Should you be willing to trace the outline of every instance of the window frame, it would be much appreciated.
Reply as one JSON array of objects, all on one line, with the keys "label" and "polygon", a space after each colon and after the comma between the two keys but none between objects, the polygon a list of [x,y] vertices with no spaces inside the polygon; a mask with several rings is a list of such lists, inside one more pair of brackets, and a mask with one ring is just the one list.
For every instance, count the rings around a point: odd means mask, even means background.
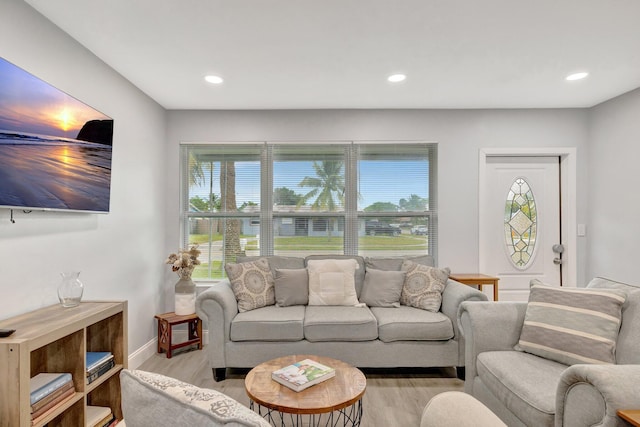
[{"label": "window frame", "polygon": [[[381,218],[426,218],[428,222],[428,242],[427,253],[433,257],[437,266],[438,214],[437,175],[438,155],[438,146],[437,142],[417,141],[353,141],[314,142],[280,142],[276,141],[252,142],[180,143],[180,240],[183,248],[189,245],[190,218],[231,219],[247,218],[251,223],[259,222],[260,257],[274,255],[274,221],[286,218],[295,225],[298,218],[306,218],[308,222],[315,218],[324,218],[328,224],[330,218],[341,218],[343,226],[343,255],[358,255],[360,223],[366,223],[370,217]],[[344,209],[339,211],[321,212],[323,211],[306,212],[276,211],[273,205],[274,177],[273,178],[274,149],[294,145],[317,146],[320,151],[326,146],[345,146],[344,167],[345,195]],[[368,150],[375,150],[375,145],[388,149],[392,145],[412,146],[426,150],[428,165],[428,193],[429,205],[425,211],[407,211],[391,212],[358,210],[358,171],[359,149],[364,146]],[[227,150],[255,149],[259,151],[260,171],[260,212],[225,211],[191,212],[189,201],[190,190],[187,175],[189,171],[189,149],[217,149],[223,147]],[[218,281],[218,278],[193,279],[199,281]],[[262,227],[267,223],[270,227]]]}]

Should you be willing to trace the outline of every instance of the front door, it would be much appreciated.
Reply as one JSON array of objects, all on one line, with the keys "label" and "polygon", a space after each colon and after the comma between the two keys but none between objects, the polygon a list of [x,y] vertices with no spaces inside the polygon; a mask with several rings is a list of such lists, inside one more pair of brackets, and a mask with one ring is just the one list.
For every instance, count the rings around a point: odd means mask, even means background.
[{"label": "front door", "polygon": [[486,158],[483,183],[485,187],[482,192],[484,200],[480,200],[481,220],[480,226],[483,230],[480,242],[480,250],[483,255],[483,273],[499,276],[499,300],[504,301],[526,301],[528,297],[530,280],[536,278],[547,284],[562,286],[561,212],[560,187],[560,160],[558,156],[540,157],[510,157],[492,156]]}]

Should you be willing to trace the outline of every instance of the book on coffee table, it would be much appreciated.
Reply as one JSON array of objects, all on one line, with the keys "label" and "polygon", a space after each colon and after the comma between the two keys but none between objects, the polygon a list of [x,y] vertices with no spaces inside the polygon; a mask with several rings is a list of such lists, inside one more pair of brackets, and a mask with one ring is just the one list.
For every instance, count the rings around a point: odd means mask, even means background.
[{"label": "book on coffee table", "polygon": [[311,386],[322,382],[335,376],[335,369],[319,363],[311,359],[305,359],[301,361],[272,372],[272,379],[279,383],[288,387],[297,392],[301,391]]}]

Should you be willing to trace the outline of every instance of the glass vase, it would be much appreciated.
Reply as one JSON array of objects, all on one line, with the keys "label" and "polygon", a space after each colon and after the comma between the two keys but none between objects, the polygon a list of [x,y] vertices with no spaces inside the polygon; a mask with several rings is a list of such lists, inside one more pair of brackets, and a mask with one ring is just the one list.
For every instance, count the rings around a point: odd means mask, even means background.
[{"label": "glass vase", "polygon": [[176,315],[189,315],[195,313],[196,287],[191,278],[191,274],[192,270],[188,271],[183,269],[178,272],[180,279],[175,285],[175,309],[174,311]]},{"label": "glass vase", "polygon": [[68,308],[77,306],[80,304],[84,288],[83,283],[78,279],[80,272],[61,272],[62,280],[58,288],[58,296],[62,306]]}]

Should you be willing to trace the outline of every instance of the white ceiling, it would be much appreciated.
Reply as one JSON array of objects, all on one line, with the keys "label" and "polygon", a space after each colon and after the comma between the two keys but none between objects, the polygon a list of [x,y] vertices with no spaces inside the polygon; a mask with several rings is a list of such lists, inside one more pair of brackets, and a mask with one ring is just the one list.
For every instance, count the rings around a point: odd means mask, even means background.
[{"label": "white ceiling", "polygon": [[[640,86],[640,0],[191,0],[24,0],[167,109],[300,109],[323,108],[518,108],[589,107]],[[584,70],[591,72],[587,80],[564,82],[566,74]],[[388,75],[400,72],[409,76],[405,82],[393,84],[386,81]],[[224,77],[224,84],[216,86],[202,80],[207,73]]]}]

